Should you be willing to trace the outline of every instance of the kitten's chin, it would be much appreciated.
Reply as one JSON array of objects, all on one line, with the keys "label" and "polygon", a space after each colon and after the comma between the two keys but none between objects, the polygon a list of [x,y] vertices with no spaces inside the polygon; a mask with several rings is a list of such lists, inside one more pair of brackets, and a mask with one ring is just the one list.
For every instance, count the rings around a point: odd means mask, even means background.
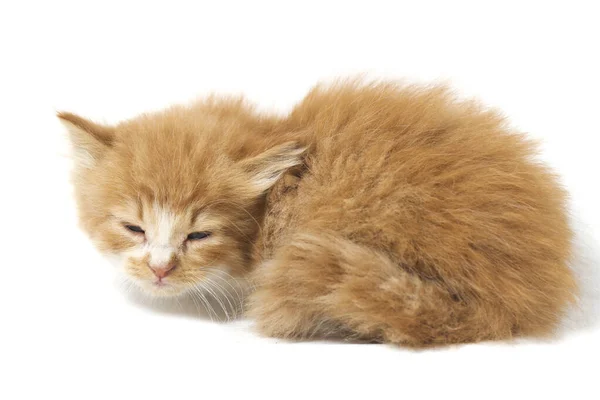
[{"label": "kitten's chin", "polygon": [[158,283],[154,282],[135,282],[138,288],[146,295],[151,297],[168,298],[179,297],[186,294],[189,291],[184,287],[167,282],[162,282]]}]

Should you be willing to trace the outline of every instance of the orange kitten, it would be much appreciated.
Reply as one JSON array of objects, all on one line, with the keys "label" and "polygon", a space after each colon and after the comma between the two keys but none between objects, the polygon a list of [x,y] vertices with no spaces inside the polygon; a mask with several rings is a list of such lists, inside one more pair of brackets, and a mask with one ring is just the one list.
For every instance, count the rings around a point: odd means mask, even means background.
[{"label": "orange kitten", "polygon": [[82,227],[102,252],[119,257],[128,279],[153,296],[177,296],[193,292],[215,293],[217,287],[248,279],[255,288],[245,306],[261,331],[269,336],[301,338],[326,335],[419,346],[511,338],[517,335],[546,335],[552,332],[574,295],[575,285],[568,266],[571,236],[565,212],[565,194],[552,174],[534,158],[536,148],[524,136],[507,128],[501,117],[470,102],[459,102],[446,89],[386,84],[347,83],[315,88],[287,117],[261,116],[241,100],[211,98],[188,107],[175,107],[110,126],[102,126],[68,113],[58,114],[70,133],[76,159],[74,179]]}]

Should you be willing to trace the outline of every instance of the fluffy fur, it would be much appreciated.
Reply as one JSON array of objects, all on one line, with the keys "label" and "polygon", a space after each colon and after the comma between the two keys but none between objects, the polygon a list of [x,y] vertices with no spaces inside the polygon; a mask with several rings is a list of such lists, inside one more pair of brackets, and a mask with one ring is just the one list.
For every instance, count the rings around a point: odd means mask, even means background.
[{"label": "fluffy fur", "polygon": [[[456,100],[445,88],[349,82],[315,88],[288,115],[280,117],[260,115],[240,99],[215,98],[146,115],[112,126],[101,126],[69,113],[59,113],[71,135],[76,158],[75,184],[82,225],[101,251],[122,257],[126,274],[145,291],[159,297],[226,289],[227,279],[248,279],[255,289],[247,301],[247,311],[265,335],[295,338],[329,335],[418,346],[505,339],[520,335],[546,335],[552,332],[576,290],[569,266],[571,234],[565,212],[565,194],[552,173],[535,159],[535,146],[521,134],[510,129],[498,114],[473,103]],[[167,250],[174,269],[158,283],[150,267],[156,246]],[[212,234],[203,240],[187,240],[188,233],[205,230]],[[126,230],[127,223],[143,227],[145,235]],[[156,216],[169,214],[169,224],[159,223]]]}]

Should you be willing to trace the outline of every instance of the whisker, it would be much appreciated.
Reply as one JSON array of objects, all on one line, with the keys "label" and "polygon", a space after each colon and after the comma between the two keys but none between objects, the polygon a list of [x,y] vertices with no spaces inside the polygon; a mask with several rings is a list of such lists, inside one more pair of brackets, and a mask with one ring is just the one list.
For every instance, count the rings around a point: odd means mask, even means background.
[{"label": "whisker", "polygon": [[221,300],[211,288],[210,286],[204,286],[203,288],[210,293],[212,297],[216,300],[221,307],[226,316],[227,320],[230,320],[229,314],[226,309],[223,302]]},{"label": "whisker", "polygon": [[209,313],[210,318],[214,323],[213,313],[215,318],[220,319],[218,315],[209,301],[203,293],[202,293],[197,287],[195,292],[194,292],[202,302],[205,308]]},{"label": "whisker", "polygon": [[[220,274],[226,274],[230,279],[234,279],[235,280],[237,278],[234,278],[229,274],[225,271],[214,269],[208,269],[205,271],[211,274],[210,276],[220,280],[229,286],[235,293],[237,297],[238,302],[241,304],[243,301],[242,295],[240,293],[231,283],[229,280],[224,278],[225,277],[220,276]],[[229,294],[229,290],[227,290],[228,292]]]},{"label": "whisker", "polygon": [[[216,282],[209,279],[205,282],[215,289],[219,291],[225,298],[225,299],[229,305],[231,312],[234,313],[234,319],[237,315],[235,308],[231,302],[229,296],[227,294],[232,294]],[[226,295],[225,291],[227,291]],[[228,318],[229,320],[229,315]]]},{"label": "whisker", "polygon": [[191,285],[191,286],[188,292],[191,296],[192,300],[199,310],[197,301],[196,303],[196,297],[202,303],[203,307],[208,313],[210,318],[214,323],[213,313],[218,319],[218,316],[210,303],[206,298],[200,289],[195,285],[195,281],[188,281]]},{"label": "whisker", "polygon": [[[211,321],[214,321],[212,314],[207,306],[205,301],[200,297],[198,295],[198,301],[199,299],[202,303],[203,309],[208,312],[208,316],[209,316]],[[191,292],[191,297],[192,301],[198,310],[199,312],[200,310],[200,306],[196,300],[197,293]]]}]

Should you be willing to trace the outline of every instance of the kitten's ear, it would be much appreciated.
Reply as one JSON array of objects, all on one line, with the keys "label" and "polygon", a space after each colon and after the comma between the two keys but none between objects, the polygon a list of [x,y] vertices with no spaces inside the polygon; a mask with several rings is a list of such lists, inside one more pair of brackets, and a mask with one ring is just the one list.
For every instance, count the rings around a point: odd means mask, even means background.
[{"label": "kitten's ear", "polygon": [[283,144],[276,146],[254,157],[242,161],[241,165],[250,174],[250,182],[254,190],[259,194],[263,193],[274,185],[283,174],[289,169],[295,166],[302,164],[303,160],[302,156],[307,149],[294,142],[288,142]]},{"label": "kitten's ear", "polygon": [[66,128],[68,132],[73,148],[76,164],[80,166],[88,168],[94,165],[97,161],[112,144],[114,139],[114,129],[108,126],[100,125],[71,113],[63,112],[59,112],[57,116]]}]

